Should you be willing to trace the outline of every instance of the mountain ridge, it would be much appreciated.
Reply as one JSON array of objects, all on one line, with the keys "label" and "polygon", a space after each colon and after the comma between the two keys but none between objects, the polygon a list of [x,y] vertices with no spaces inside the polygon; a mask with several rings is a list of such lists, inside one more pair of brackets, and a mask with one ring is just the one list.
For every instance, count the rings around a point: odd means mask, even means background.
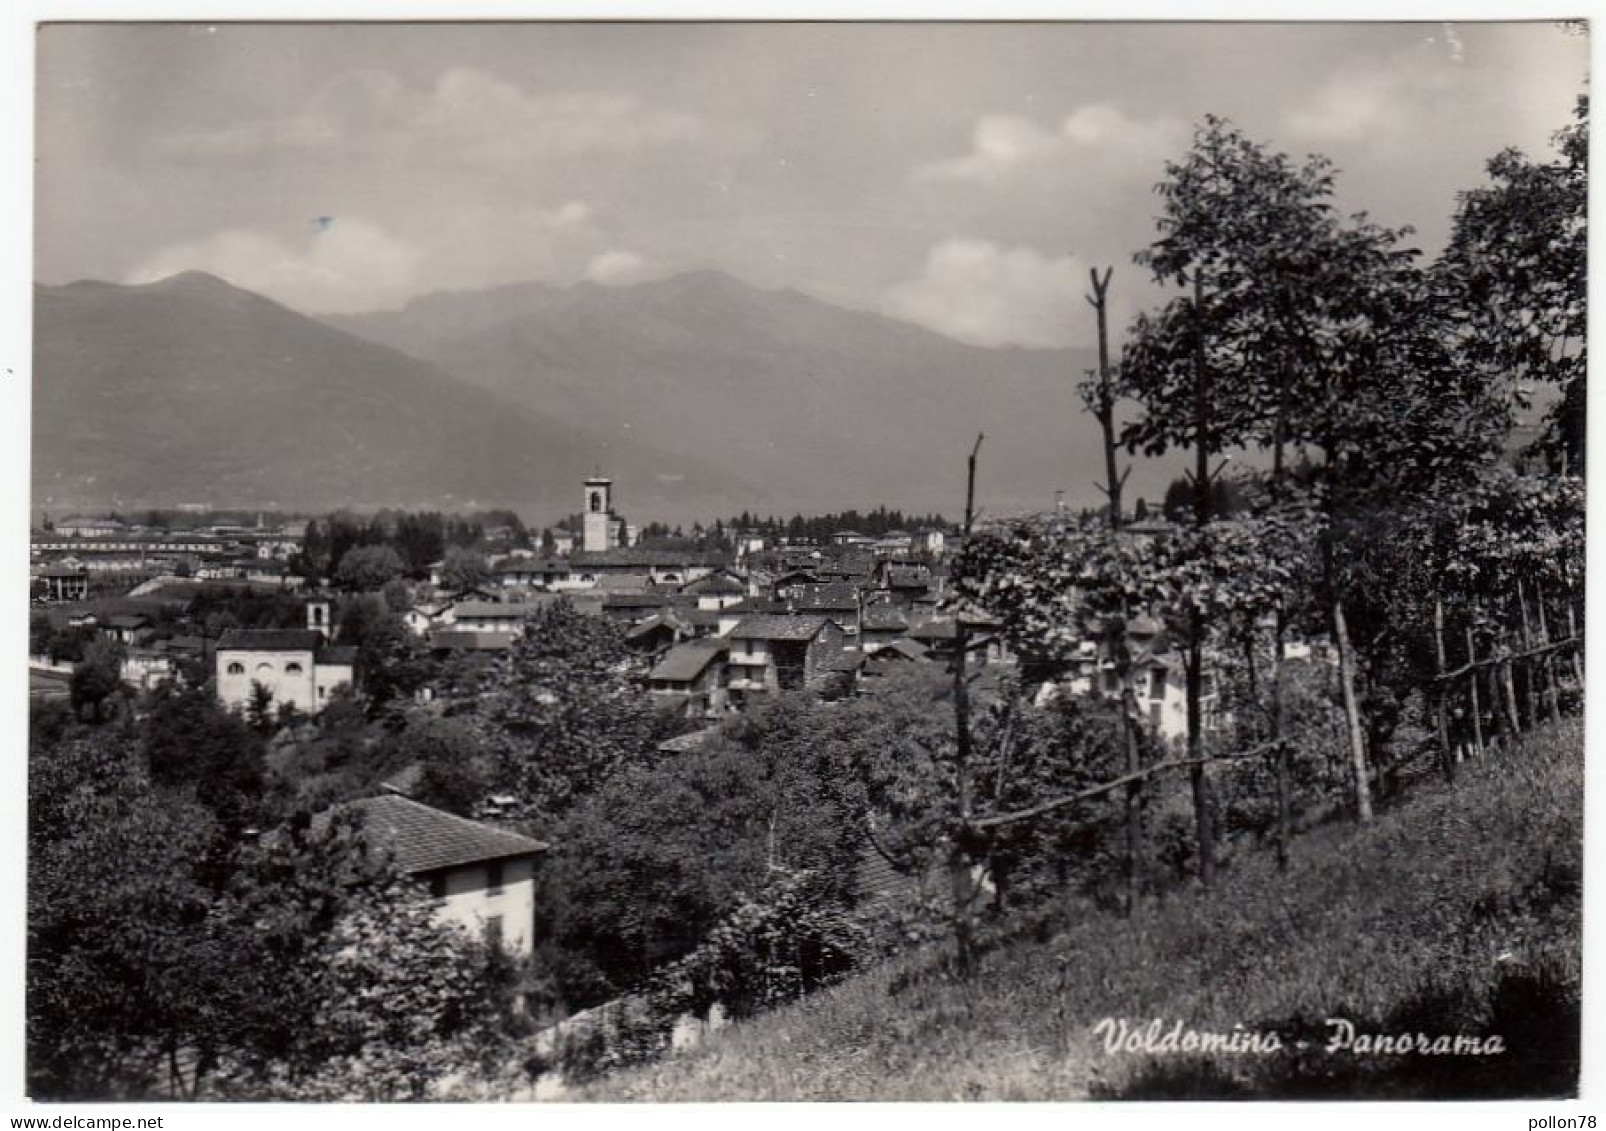
[{"label": "mountain ridge", "polygon": [[[761,289],[720,271],[707,269],[628,286],[528,282],[418,296],[401,309],[326,317],[330,324],[439,366],[461,379],[604,434],[649,435],[713,463],[732,476],[756,476],[790,509],[826,510],[883,501],[906,509],[955,511],[963,497],[963,458],[979,430],[988,436],[978,488],[985,505],[1008,510],[1047,508],[1058,490],[1091,500],[1103,470],[1097,424],[1083,412],[1074,385],[1095,362],[1092,351],[978,347],[876,312],[841,307],[793,288]],[[1140,469],[1134,491],[1153,487]]]},{"label": "mountain ridge", "polygon": [[131,285],[88,280],[35,288],[34,491],[36,505],[171,505],[189,502],[304,508],[403,506],[452,508],[503,505],[567,514],[577,497],[579,480],[601,461],[633,480],[635,499],[665,506],[680,492],[663,489],[674,482],[737,504],[753,493],[730,490],[701,462],[617,437],[602,437],[458,380],[436,366],[365,340],[203,272],[184,272],[154,282]]}]

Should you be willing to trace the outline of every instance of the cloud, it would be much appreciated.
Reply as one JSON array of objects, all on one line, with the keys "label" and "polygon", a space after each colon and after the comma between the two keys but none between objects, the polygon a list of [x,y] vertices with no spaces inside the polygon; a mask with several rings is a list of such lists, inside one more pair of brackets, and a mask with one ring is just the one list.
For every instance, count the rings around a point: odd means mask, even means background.
[{"label": "cloud", "polygon": [[557,208],[542,214],[552,227],[562,229],[573,229],[588,224],[594,215],[595,210],[591,205],[583,201],[571,200]]},{"label": "cloud", "polygon": [[335,217],[324,227],[309,222],[306,233],[293,240],[271,233],[249,230],[226,230],[195,242],[171,245],[154,254],[126,277],[128,283],[147,283],[187,270],[202,270],[308,313],[335,313],[370,309],[388,303],[398,303],[414,292],[420,254],[416,250],[363,221]]},{"label": "cloud", "polygon": [[1147,121],[1134,120],[1112,104],[1091,104],[1080,107],[1051,128],[1014,115],[982,116],[973,129],[970,153],[921,165],[913,173],[915,180],[993,182],[1011,177],[1030,166],[1071,159],[1092,157],[1149,158],[1167,153],[1187,138],[1181,123],[1164,116]]},{"label": "cloud", "polygon": [[474,68],[456,67],[443,71],[429,88],[409,88],[384,71],[355,71],[339,76],[314,94],[308,107],[287,116],[236,122],[219,128],[170,134],[158,142],[162,151],[179,159],[211,160],[291,153],[316,154],[330,153],[483,165],[527,162],[533,155],[566,156],[594,153],[619,153],[693,142],[705,135],[705,124],[698,116],[666,107],[645,105],[633,94],[602,90],[535,93]]},{"label": "cloud", "polygon": [[1309,100],[1288,110],[1285,117],[1288,128],[1297,135],[1316,141],[1346,141],[1372,139],[1415,131],[1419,110],[1449,89],[1454,82],[1448,67],[1460,66],[1464,55],[1459,40],[1450,40],[1450,53],[1414,51],[1399,55],[1385,64],[1372,63],[1343,68],[1316,90]]},{"label": "cloud", "polygon": [[[976,346],[1056,347],[1088,344],[1093,335],[1093,319],[1083,297],[1090,291],[1088,264],[1076,255],[1053,257],[1027,247],[1007,248],[982,239],[952,238],[931,247],[919,275],[894,286],[885,293],[883,307],[887,313]],[[1119,311],[1111,323],[1120,326]]]},{"label": "cloud", "polygon": [[628,285],[659,276],[664,272],[661,265],[632,251],[616,249],[604,252],[594,257],[585,269],[585,278],[595,283],[606,286]]}]

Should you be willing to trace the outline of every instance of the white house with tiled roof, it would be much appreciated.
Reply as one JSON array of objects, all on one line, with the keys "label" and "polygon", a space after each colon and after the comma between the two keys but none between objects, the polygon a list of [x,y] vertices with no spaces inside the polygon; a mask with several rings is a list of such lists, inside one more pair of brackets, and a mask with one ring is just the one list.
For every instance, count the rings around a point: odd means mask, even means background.
[{"label": "white house with tiled roof", "polygon": [[550,847],[544,842],[442,811],[400,795],[389,794],[348,803],[319,816],[326,821],[335,812],[355,812],[362,819],[362,834],[371,849],[389,854],[399,871],[429,888],[435,900],[438,920],[458,925],[476,936],[496,940],[511,955],[526,956],[533,947],[535,899],[534,871],[540,857]]},{"label": "white house with tiled roof", "polygon": [[347,646],[331,647],[324,644],[324,635],[315,629],[279,629],[257,630],[233,629],[223,632],[215,651],[216,693],[225,706],[244,708],[251,700],[254,685],[260,684],[271,692],[274,709],[288,703],[304,714],[317,714],[343,685],[355,685],[355,648]]}]

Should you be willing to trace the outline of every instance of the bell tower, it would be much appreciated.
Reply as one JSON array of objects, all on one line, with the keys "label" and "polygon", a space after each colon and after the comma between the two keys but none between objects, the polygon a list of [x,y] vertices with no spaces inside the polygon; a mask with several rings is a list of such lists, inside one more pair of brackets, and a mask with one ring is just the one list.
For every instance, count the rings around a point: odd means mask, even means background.
[{"label": "bell tower", "polygon": [[333,629],[330,603],[323,599],[309,600],[306,606],[307,622],[307,629],[320,633],[327,641],[332,635]]},{"label": "bell tower", "polygon": [[582,549],[587,552],[604,551],[617,544],[612,536],[613,520],[613,505],[611,480],[598,474],[587,479],[584,484]]}]

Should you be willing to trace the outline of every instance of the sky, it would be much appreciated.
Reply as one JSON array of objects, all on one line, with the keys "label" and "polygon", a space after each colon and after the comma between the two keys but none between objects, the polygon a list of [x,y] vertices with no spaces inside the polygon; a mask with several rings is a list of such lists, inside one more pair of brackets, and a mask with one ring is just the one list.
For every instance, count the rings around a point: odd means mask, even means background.
[{"label": "sky", "polygon": [[1323,153],[1339,166],[1339,204],[1392,226],[1411,225],[1427,254],[1443,246],[1456,193],[1481,181],[1484,161],[1507,145],[1542,154],[1586,84],[1588,40],[1550,24],[589,24],[181,24],[45,26],[38,39],[36,279],[145,282],[187,269],[205,270],[312,314],[400,307],[417,294],[533,280],[619,285],[698,268],[720,268],[761,287],[792,287],[844,305],[883,312],[977,345],[1089,345],[1095,328],[1084,297],[1090,265],[1115,265],[1114,324],[1153,300],[1131,255],[1154,237],[1155,185],[1205,113],[1227,116],[1253,137],[1292,154]]}]

